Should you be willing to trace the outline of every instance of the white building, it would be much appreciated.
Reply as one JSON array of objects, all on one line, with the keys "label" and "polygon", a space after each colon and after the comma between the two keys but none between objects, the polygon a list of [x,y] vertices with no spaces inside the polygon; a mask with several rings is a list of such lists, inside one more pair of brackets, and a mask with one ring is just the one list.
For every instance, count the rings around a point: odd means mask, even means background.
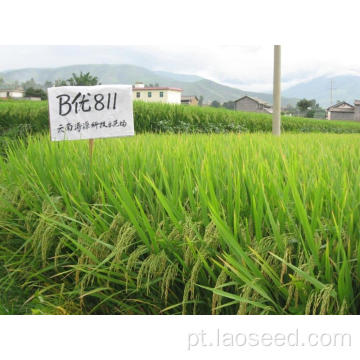
[{"label": "white building", "polygon": [[133,87],[133,100],[139,100],[147,102],[157,102],[175,104],[181,104],[181,97],[182,89],[178,88],[168,87],[147,87],[142,83],[136,83]]},{"label": "white building", "polygon": [[24,90],[20,89],[14,90],[4,89],[0,89],[0,98],[23,98],[24,96]]}]

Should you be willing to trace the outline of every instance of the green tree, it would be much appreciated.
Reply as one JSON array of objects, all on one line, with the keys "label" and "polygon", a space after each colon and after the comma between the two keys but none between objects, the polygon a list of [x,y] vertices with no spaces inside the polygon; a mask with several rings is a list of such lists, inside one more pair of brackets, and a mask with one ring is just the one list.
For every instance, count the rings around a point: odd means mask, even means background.
[{"label": "green tree", "polygon": [[55,87],[65,86],[68,85],[66,80],[62,80],[59,79],[55,80],[55,84],[54,82]]},{"label": "green tree", "polygon": [[26,81],[27,82],[22,83],[22,86],[24,90],[31,88],[33,89],[40,88],[41,86],[35,82],[35,81],[32,77],[31,79]]},{"label": "green tree", "polygon": [[41,89],[37,88],[29,88],[25,90],[25,97],[40,97],[42,101],[47,99],[47,95],[45,91]]},{"label": "green tree", "polygon": [[234,105],[235,105],[233,101],[227,101],[229,102],[224,102],[222,106],[227,109],[234,110]]},{"label": "green tree", "polygon": [[0,86],[1,86],[5,83],[4,79],[0,77]]},{"label": "green tree", "polygon": [[309,108],[311,108],[313,104],[311,100],[304,99],[299,100],[296,105],[298,109],[302,112],[306,112]]},{"label": "green tree", "polygon": [[98,79],[98,77],[94,76],[93,76],[88,72],[84,74],[85,73],[80,72],[80,75],[76,75],[74,72],[72,75],[72,77],[67,80],[68,84],[71,86],[88,86],[95,85],[99,84]]},{"label": "green tree", "polygon": [[313,99],[309,100],[304,98],[297,102],[297,107],[302,115],[308,118],[314,118],[316,113],[318,116],[322,114],[324,110],[320,106],[316,101],[316,99]]},{"label": "green tree", "polygon": [[46,89],[47,89],[53,86],[54,84],[50,81],[46,81],[45,83],[44,81],[43,88]]},{"label": "green tree", "polygon": [[215,100],[211,102],[210,106],[217,108],[221,107],[221,106],[220,102],[219,102]]},{"label": "green tree", "polygon": [[307,111],[305,115],[306,118],[314,118],[315,112],[315,110],[314,109],[311,109],[307,110]]},{"label": "green tree", "polygon": [[202,95],[199,97],[198,106],[203,106],[204,97]]}]

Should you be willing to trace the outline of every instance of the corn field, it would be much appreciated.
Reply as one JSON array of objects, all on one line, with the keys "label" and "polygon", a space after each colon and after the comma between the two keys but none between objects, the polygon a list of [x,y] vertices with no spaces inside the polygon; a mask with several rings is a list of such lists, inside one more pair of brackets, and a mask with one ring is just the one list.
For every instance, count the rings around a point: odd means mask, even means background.
[{"label": "corn field", "polygon": [[90,314],[357,314],[360,309],[360,226],[358,221],[360,214],[360,134],[316,134],[288,134],[276,139],[269,134],[143,134],[131,138],[96,140],[93,159],[90,165],[87,141],[51,143],[47,136],[35,135],[10,146],[0,163],[0,313]]}]

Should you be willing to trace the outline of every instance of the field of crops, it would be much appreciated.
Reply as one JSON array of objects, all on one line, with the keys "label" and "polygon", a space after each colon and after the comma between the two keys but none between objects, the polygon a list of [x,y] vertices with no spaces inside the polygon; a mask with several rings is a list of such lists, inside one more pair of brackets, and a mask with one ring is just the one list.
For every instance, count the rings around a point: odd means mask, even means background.
[{"label": "field of crops", "polygon": [[[134,102],[135,132],[140,133],[150,132],[159,133],[192,133],[263,132],[271,132],[272,126],[272,116],[268,114],[237,112],[231,110],[207,107],[199,107],[139,102]],[[0,136],[14,137],[48,130],[48,107],[47,102],[5,101],[0,101]],[[282,130],[286,132],[319,132],[342,133],[360,133],[360,123],[339,121],[333,121],[282,116]]]},{"label": "field of crops", "polygon": [[[26,142],[14,145],[0,161],[0,313],[163,314],[358,314],[360,309],[360,225],[358,221],[360,214],[360,134],[288,134],[276,139],[269,134],[144,134],[129,138],[96,141],[92,166],[88,158],[88,145],[86,141],[51,143],[46,135],[30,136]],[[172,113],[192,114],[195,124],[197,110],[178,107]],[[203,117],[222,116],[228,111],[206,109]],[[158,114],[163,107],[148,107]],[[142,105],[136,105],[135,110],[138,115]],[[152,125],[152,111],[147,115]]]}]

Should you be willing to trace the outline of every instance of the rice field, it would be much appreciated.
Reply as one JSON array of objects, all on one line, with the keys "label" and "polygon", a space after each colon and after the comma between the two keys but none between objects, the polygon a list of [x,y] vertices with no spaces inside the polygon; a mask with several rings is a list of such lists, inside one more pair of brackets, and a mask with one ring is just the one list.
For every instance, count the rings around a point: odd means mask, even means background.
[{"label": "rice field", "polygon": [[[225,133],[234,132],[239,133],[272,132],[272,116],[268,114],[243,112],[219,108],[150,103],[134,101],[134,120],[136,133]],[[25,101],[0,101],[0,136],[15,137],[42,132],[49,131],[48,106],[46,101],[37,102]],[[282,116],[282,131],[302,133],[312,132],[335,133],[360,133],[360,123],[354,122],[314,119],[296,117]]]},{"label": "rice field", "polygon": [[277,138],[267,134],[142,134],[131,138],[96,140],[93,159],[90,165],[87,141],[51,143],[47,136],[36,135],[11,146],[0,160],[0,307],[0,313],[69,314],[358,314],[360,307],[359,291],[360,287],[360,223],[360,159],[359,134],[287,134]]}]

